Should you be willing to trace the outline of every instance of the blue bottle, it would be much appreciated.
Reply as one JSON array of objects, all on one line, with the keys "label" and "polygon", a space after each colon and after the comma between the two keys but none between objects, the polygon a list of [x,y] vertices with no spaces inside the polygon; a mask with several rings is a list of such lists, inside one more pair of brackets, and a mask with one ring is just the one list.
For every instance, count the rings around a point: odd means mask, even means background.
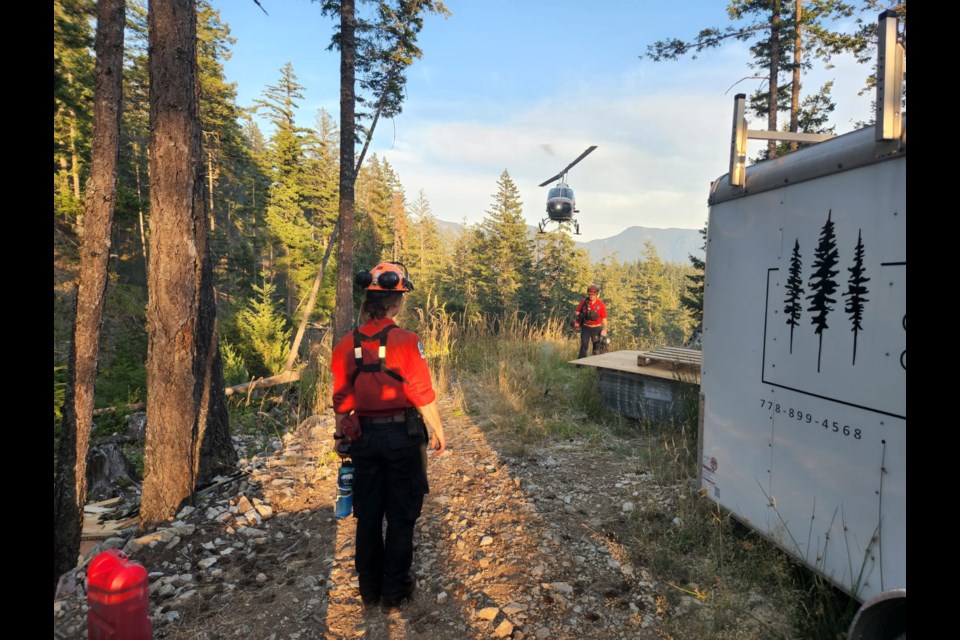
[{"label": "blue bottle", "polygon": [[335,514],[337,518],[344,518],[352,515],[352,491],[354,476],[354,467],[351,461],[345,460],[341,465],[338,473],[337,486],[337,496],[335,508]]}]

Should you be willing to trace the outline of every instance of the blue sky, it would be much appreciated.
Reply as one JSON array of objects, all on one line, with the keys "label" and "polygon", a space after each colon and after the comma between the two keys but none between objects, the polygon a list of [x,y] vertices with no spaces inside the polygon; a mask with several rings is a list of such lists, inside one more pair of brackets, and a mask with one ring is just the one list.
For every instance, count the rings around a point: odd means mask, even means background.
[{"label": "blue sky", "polygon": [[[748,67],[748,44],[735,42],[701,54],[697,60],[654,62],[640,58],[649,43],[669,37],[690,39],[703,27],[729,25],[724,0],[675,0],[671,3],[636,0],[447,0],[450,17],[428,16],[418,41],[424,54],[408,71],[407,95],[401,116],[378,124],[370,151],[389,161],[402,182],[409,203],[422,191],[437,218],[454,222],[478,223],[490,207],[502,172],[506,169],[519,188],[527,222],[533,226],[545,216],[546,187],[537,186],[560,171],[592,144],[599,148],[569,171],[568,182],[576,191],[581,241],[610,237],[631,226],[699,229],[706,223],[709,183],[727,172],[734,96],[766,85]],[[227,81],[236,83],[240,106],[248,106],[279,79],[280,69],[289,61],[305,90],[300,109],[300,125],[314,126],[319,108],[339,116],[339,53],[327,49],[335,22],[320,15],[319,4],[306,0],[259,0],[267,15],[251,0],[210,0],[237,41],[224,65]],[[838,105],[832,121],[840,135],[869,117],[870,97],[857,95],[870,69],[840,57],[832,70],[820,68],[803,79],[810,92],[827,80],[834,80],[833,96]],[[751,141],[747,150],[752,156],[765,142]],[[765,123],[748,120],[750,128],[765,128]]]}]

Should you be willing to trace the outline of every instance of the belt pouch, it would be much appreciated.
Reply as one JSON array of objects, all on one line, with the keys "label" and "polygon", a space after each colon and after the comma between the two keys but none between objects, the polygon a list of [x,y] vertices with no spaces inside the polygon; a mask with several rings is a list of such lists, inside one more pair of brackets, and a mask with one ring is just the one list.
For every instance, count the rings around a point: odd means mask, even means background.
[{"label": "belt pouch", "polygon": [[420,412],[414,407],[409,407],[404,410],[407,428],[407,435],[411,437],[422,437],[425,443],[429,441],[426,425]]}]

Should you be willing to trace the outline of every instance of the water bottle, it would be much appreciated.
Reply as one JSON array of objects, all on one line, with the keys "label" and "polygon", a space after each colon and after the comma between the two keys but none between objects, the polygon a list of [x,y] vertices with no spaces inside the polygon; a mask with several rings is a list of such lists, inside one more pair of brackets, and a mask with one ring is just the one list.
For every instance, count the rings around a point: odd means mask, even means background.
[{"label": "water bottle", "polygon": [[337,496],[335,510],[335,514],[337,518],[344,518],[352,515],[352,491],[354,476],[354,467],[351,461],[347,460],[342,463],[338,473],[337,486]]}]

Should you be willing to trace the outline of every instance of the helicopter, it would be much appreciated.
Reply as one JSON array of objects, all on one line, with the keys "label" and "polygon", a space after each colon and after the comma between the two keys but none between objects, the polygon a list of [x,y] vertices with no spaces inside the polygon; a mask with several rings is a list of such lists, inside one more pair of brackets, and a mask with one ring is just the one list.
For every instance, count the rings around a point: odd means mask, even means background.
[{"label": "helicopter", "polygon": [[575,213],[580,213],[577,208],[573,191],[566,182],[566,175],[569,170],[598,147],[594,145],[588,148],[579,156],[556,175],[543,182],[538,186],[543,187],[558,179],[557,184],[549,190],[546,208],[548,216],[538,223],[540,233],[544,233],[546,225],[551,221],[559,223],[572,222],[576,235],[579,235],[579,223],[573,217]]}]

